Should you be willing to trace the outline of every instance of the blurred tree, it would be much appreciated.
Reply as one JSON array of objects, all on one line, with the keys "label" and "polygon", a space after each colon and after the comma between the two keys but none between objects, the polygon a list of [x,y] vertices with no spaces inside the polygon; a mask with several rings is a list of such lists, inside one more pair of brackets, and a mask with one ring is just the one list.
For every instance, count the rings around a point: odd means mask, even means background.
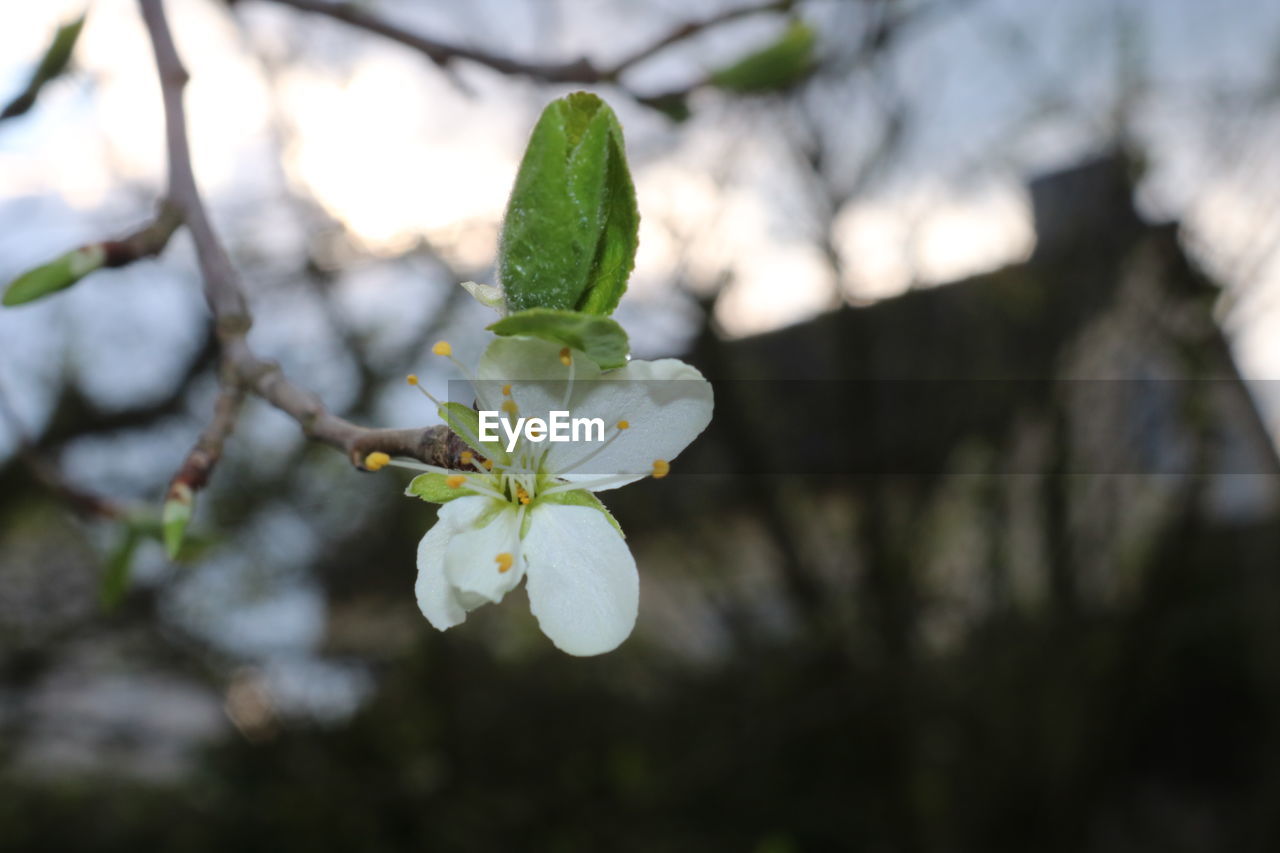
[{"label": "blurred tree", "polygon": [[[507,849],[1270,850],[1280,838],[1275,455],[1217,321],[1257,312],[1277,233],[1272,213],[1275,64],[1240,41],[1277,23],[1264,8],[1209,13],[1193,4],[1045,4],[818,0],[728,5],[493,3],[168,2],[176,47],[155,0],[144,0],[167,106],[168,191],[149,172],[117,167],[129,196],[84,216],[67,183],[48,190],[92,229],[50,246],[43,213],[4,201],[5,232],[62,261],[49,304],[92,317],[61,338],[62,308],[5,309],[0,528],[0,832],[6,849]],[[477,614],[461,632],[431,633],[411,600],[414,545],[432,519],[389,478],[352,471],[370,449],[429,457],[448,434],[406,407],[398,389],[435,339],[476,322],[456,282],[491,279],[497,212],[515,163],[482,156],[455,186],[413,136],[407,163],[372,145],[429,121],[475,150],[489,137],[521,136],[548,99],[581,86],[605,93],[626,123],[646,227],[628,322],[638,352],[683,351],[721,384],[716,425],[669,481],[620,494],[615,507],[645,573],[641,630],[618,654],[584,663],[546,649],[524,607]],[[125,68],[130,2],[91,13],[64,75],[42,74],[43,35],[11,88],[42,78],[26,116],[0,124],[11,140],[37,120],[76,126],[60,107],[78,86],[111,95],[101,53]],[[178,564],[163,559],[160,496],[202,495]],[[1034,184],[1023,216],[1019,176],[1116,146],[1128,154]],[[267,167],[235,147],[258,98],[269,112]],[[134,137],[160,138],[136,104],[159,94],[136,80],[138,101],[105,101]],[[318,137],[353,131],[376,126],[352,148],[308,166]],[[1146,225],[1132,202],[1139,159],[1142,214],[1179,216],[1183,227]],[[15,277],[41,260],[8,242],[3,263]],[[47,131],[33,136],[74,183],[74,165]],[[191,62],[192,138],[184,140],[182,60]],[[451,202],[441,222],[389,214]],[[194,293],[197,265],[210,309],[164,302]],[[493,212],[469,218],[460,196],[493,196]],[[231,149],[238,184],[218,176],[219,148]],[[1232,286],[1224,301],[1199,264]]]}]

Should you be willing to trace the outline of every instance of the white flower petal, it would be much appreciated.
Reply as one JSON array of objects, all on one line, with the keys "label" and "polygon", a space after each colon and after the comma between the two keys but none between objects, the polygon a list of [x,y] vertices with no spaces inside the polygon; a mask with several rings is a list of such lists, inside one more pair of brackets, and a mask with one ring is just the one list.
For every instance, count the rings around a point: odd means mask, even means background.
[{"label": "white flower petal", "polygon": [[571,401],[571,418],[602,418],[608,434],[614,431],[619,421],[627,421],[629,427],[607,446],[583,464],[577,464],[599,446],[596,442],[553,443],[545,465],[552,474],[572,468],[572,475],[565,478],[590,487],[591,481],[634,472],[635,478],[616,481],[601,488],[614,488],[648,475],[656,460],[671,461],[701,433],[710,422],[714,404],[712,387],[695,368],[675,359],[652,361],[634,360],[622,368],[603,374],[599,381],[576,383]]},{"label": "white flower petal", "polygon": [[418,572],[415,590],[420,609],[432,626],[442,631],[459,624],[465,620],[466,612],[457,599],[445,576],[444,567],[444,550],[451,534],[442,522],[438,522],[424,535],[418,548],[417,560]]},{"label": "white flower petal", "polygon": [[600,511],[587,507],[543,504],[535,507],[524,545],[531,608],[543,632],[564,652],[580,656],[600,654],[616,648],[633,630],[638,608],[638,575],[633,557],[621,536]]},{"label": "white flower petal", "polygon": [[[503,382],[518,381],[563,381],[569,376],[569,367],[562,363],[559,355],[563,347],[554,343],[538,339],[518,337],[498,337],[490,343],[482,355],[476,373],[477,379]],[[575,376],[596,377],[601,372],[594,363],[579,353],[574,370]]]},{"label": "white flower petal", "polygon": [[[551,410],[563,410],[566,385],[571,369],[559,360],[562,347],[550,342],[530,338],[499,337],[485,349],[477,368],[477,396],[487,408],[497,409],[503,401],[499,388],[505,384],[512,384],[512,395],[521,416],[546,418]],[[575,379],[595,379],[601,375],[595,363],[578,353],[572,371]]]},{"label": "white flower petal", "polygon": [[447,547],[461,525],[468,525],[485,510],[487,501],[477,497],[463,497],[444,505],[439,510],[437,521],[422,538],[417,553],[418,574],[415,586],[417,600],[422,613],[434,627],[442,631],[461,623],[466,619],[466,610],[445,573],[445,556]]},{"label": "white flower petal", "polygon": [[452,536],[445,553],[445,573],[449,583],[457,589],[460,601],[470,610],[483,603],[499,601],[524,578],[523,561],[519,559],[518,511],[509,503],[495,514],[489,515],[497,502],[482,498],[488,503],[488,511]]},{"label": "white flower petal", "polygon": [[565,391],[570,369],[560,362],[560,348],[549,342],[518,338],[498,338],[486,349],[476,374],[481,386],[476,395],[489,407],[501,406],[500,386],[509,382],[521,416],[544,417],[552,410],[568,410],[571,418],[600,418],[608,437],[622,420],[630,426],[603,450],[593,441],[545,443],[548,452],[543,469],[554,475],[572,468],[567,479],[590,487],[592,482],[632,472],[636,475],[601,488],[613,488],[647,476],[656,460],[671,461],[705,429],[711,418],[714,404],[712,386],[696,369],[674,358],[654,361],[633,360],[621,368],[604,372],[579,353],[573,367],[574,387],[566,401]]}]

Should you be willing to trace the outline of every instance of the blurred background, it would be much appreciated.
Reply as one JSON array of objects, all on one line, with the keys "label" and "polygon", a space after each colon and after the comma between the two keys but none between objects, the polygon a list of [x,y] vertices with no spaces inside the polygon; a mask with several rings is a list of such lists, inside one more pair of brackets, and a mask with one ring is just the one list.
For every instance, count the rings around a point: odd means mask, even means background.
[{"label": "blurred background", "polygon": [[[187,93],[196,176],[251,295],[254,347],[342,415],[369,426],[425,426],[436,417],[402,380],[412,370],[442,394],[451,378],[427,352],[443,336],[470,362],[490,318],[456,283],[491,280],[500,218],[529,129],[548,100],[584,87],[603,95],[623,120],[642,218],[638,265],[618,315],[639,357],[681,356],[718,381],[716,420],[667,479],[609,493],[642,575],[639,626],[621,650],[597,659],[568,658],[544,640],[520,590],[444,635],[430,629],[413,601],[414,551],[435,510],[404,497],[397,473],[360,474],[260,400],[249,400],[176,562],[153,536],[163,490],[213,410],[216,351],[188,236],[180,231],[161,257],[94,274],[66,293],[0,314],[0,846],[10,850],[517,850],[1248,851],[1280,848],[1280,385],[1280,47],[1280,5],[1259,0],[739,0],[377,0],[329,7],[323,0],[169,0],[169,18],[192,78]],[[77,245],[130,232],[152,217],[166,174],[161,104],[147,35],[130,0],[95,0],[69,66],[25,113],[0,121],[0,282]],[[0,102],[21,94],[54,33],[84,2],[0,5]],[[788,34],[799,19],[816,35],[801,73],[778,71],[750,85],[716,73]],[[418,49],[340,19],[349,8],[400,31],[522,62],[432,61]],[[584,59],[576,82],[548,82],[536,68]]]}]

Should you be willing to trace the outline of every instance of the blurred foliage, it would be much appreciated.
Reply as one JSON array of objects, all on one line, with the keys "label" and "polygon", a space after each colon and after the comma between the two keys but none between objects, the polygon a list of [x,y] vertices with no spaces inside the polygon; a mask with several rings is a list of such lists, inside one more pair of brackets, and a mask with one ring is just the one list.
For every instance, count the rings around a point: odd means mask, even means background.
[{"label": "blurred foliage", "polygon": [[[583,662],[550,653],[505,664],[458,634],[420,646],[391,670],[376,699],[349,724],[334,730],[291,728],[266,741],[229,744],[210,753],[196,778],[175,788],[81,782],[0,785],[0,822],[10,849],[322,850],[505,849],[554,850],[750,850],[783,843],[795,849],[1151,851],[1272,849],[1280,835],[1276,814],[1279,675],[1271,660],[1280,640],[1270,561],[1280,543],[1275,529],[1255,537],[1179,542],[1136,605],[1105,616],[1041,619],[1008,614],[988,621],[962,646],[928,663],[903,657],[874,642],[767,645],[718,667],[675,666],[635,644],[615,657]],[[1224,547],[1237,556],[1232,568],[1220,562]]]},{"label": "blurred foliage", "polygon": [[817,63],[815,55],[816,35],[809,24],[796,19],[776,41],[711,74],[710,78],[713,84],[724,90],[744,94],[751,94],[782,90],[795,85],[815,70]]},{"label": "blurred foliage", "polygon": [[85,22],[87,12],[58,28],[51,42],[31,76],[23,92],[10,101],[0,112],[0,120],[18,116],[28,112],[35,103],[43,87],[49,82],[64,73],[70,62],[75,46]]},{"label": "blurred foliage", "polygon": [[[735,286],[733,264],[709,272],[673,237],[674,273],[696,326],[689,360],[718,380],[717,420],[665,479],[606,494],[642,566],[642,625],[618,653],[586,661],[560,655],[539,636],[519,593],[444,635],[429,630],[412,601],[415,546],[435,510],[403,495],[394,474],[358,475],[332,450],[281,438],[276,415],[251,406],[191,527],[226,534],[214,549],[187,538],[181,566],[160,562],[158,521],[74,521],[17,455],[0,465],[0,846],[6,850],[732,850],[1258,852],[1280,849],[1280,524],[1273,510],[1235,518],[1210,511],[1213,476],[1086,477],[1069,467],[1100,429],[1104,450],[1131,458],[1169,432],[1207,458],[1255,426],[1256,411],[1206,395],[1218,380],[1242,391],[1214,315],[1220,294],[1186,258],[1177,227],[1144,227],[1129,203],[1133,187],[1104,162],[1078,182],[1031,191],[1039,241],[1032,258],[949,287],[915,288],[870,307],[842,307],[791,328],[726,343],[719,324]],[[721,131],[708,179],[733,200],[728,148],[754,134],[742,171],[766,174],[771,224],[823,262],[835,302],[854,301],[837,226],[907,152],[909,118],[894,85],[903,27],[969,4],[848,3],[712,74],[712,86],[616,101],[623,116],[646,105],[685,120],[662,145],[695,147]],[[345,418],[378,423],[388,396],[459,314],[457,279],[494,280],[424,241],[392,259],[365,250],[299,183],[291,185],[305,258],[284,261],[250,239],[236,250],[259,299],[308,332],[278,349],[289,370],[331,366],[321,393]],[[610,364],[630,346],[606,317],[560,323],[539,308],[610,314],[636,253],[636,202],[615,115],[592,95],[557,100],[537,125],[510,200],[498,265],[514,314],[498,326],[592,347]],[[165,394],[120,405],[97,404],[68,367],[30,449],[53,460],[156,459],[188,447],[214,381],[215,335],[206,333]],[[245,651],[288,582],[319,591],[324,621],[302,658],[352,667],[370,681],[350,716],[300,712],[252,681],[295,650]],[[1138,448],[1121,447],[1097,403],[1061,397],[1049,377],[1110,374],[1135,367],[1181,382],[1174,404],[1144,415]],[[402,341],[348,317],[340,275],[369,270],[412,283],[411,298],[439,297],[431,316]],[[1077,132],[1034,52],[997,62],[998,79],[1035,78],[1031,109]],[[156,773],[137,756],[181,739],[191,718],[212,707],[215,737]],[[577,187],[566,233],[520,217],[527,201]],[[35,297],[72,282],[65,257],[17,289]],[[118,484],[137,500],[155,499],[171,471]],[[142,683],[179,683],[203,698],[196,708]],[[988,17],[992,44],[1016,54],[1019,37]],[[450,402],[442,416],[474,432],[475,411]],[[780,190],[783,167],[797,166],[809,194]],[[410,490],[431,501],[450,497],[429,474]],[[886,394],[885,376],[913,381],[928,394]],[[960,149],[977,130],[961,122],[942,134]],[[715,242],[711,223],[697,220],[687,240]],[[1082,39],[1087,68],[1102,67],[1097,42]],[[266,310],[254,335],[285,336]],[[330,323],[326,338],[301,323],[314,312]],[[662,333],[681,310],[660,302]],[[215,638],[202,605],[224,620]],[[771,286],[799,289],[799,273]]]}]

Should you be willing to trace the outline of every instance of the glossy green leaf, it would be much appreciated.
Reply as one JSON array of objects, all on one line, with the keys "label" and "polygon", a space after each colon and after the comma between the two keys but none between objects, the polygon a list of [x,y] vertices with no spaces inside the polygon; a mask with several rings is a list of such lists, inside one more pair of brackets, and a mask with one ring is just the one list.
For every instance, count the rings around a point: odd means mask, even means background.
[{"label": "glossy green leaf", "polygon": [[549,341],[580,351],[604,369],[618,368],[626,364],[629,347],[627,335],[620,325],[610,318],[571,311],[536,308],[512,314],[486,328],[502,336],[522,335]]},{"label": "glossy green leaf", "polygon": [[464,486],[454,487],[449,486],[447,482],[447,475],[436,473],[423,473],[413,479],[406,488],[405,495],[414,496],[433,503],[445,503],[460,497],[477,494]]},{"label": "glossy green leaf", "polygon": [[713,85],[728,91],[746,94],[781,90],[793,85],[809,75],[816,65],[815,54],[816,35],[811,27],[803,21],[794,21],[778,40],[765,47],[749,54],[731,65],[713,73],[710,78]]},{"label": "glossy green leaf", "polygon": [[106,258],[106,252],[99,243],[68,252],[54,260],[21,275],[8,286],[1,301],[6,306],[16,306],[33,301],[70,287],[88,274],[101,268]]},{"label": "glossy green leaf", "polygon": [[626,161],[622,130],[612,109],[594,94],[579,92],[555,101],[546,108],[533,130],[508,203],[500,243],[498,270],[508,309],[515,312],[533,308],[574,309],[607,316],[617,307],[634,264],[639,220],[634,188]]}]

